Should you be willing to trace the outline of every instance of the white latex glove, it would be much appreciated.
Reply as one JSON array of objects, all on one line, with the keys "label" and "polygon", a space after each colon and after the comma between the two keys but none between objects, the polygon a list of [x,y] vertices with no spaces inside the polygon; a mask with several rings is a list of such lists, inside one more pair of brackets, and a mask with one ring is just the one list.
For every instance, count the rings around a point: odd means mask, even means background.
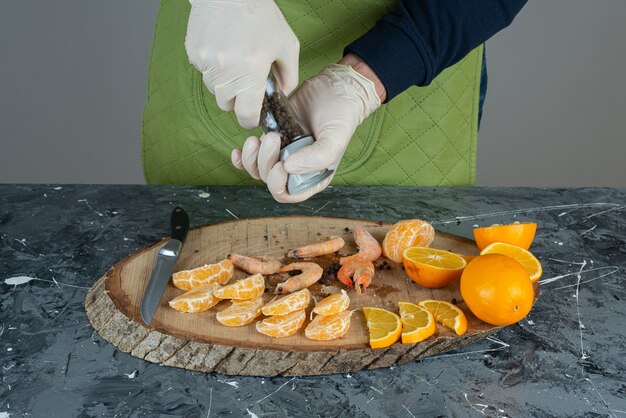
[{"label": "white latex glove", "polygon": [[272,0],[193,0],[188,23],[185,46],[191,64],[203,74],[203,81],[210,92],[215,95],[218,106],[225,111],[234,111],[241,126],[250,129],[258,126],[266,81],[271,65],[275,63],[277,74],[285,91],[290,92],[298,85],[299,41],[284,18],[280,10]]},{"label": "white latex glove", "polygon": [[245,142],[242,150],[235,149],[231,156],[233,164],[238,168],[247,171],[252,177],[265,181],[274,198],[280,203],[297,203],[305,200],[325,189],[332,180],[332,176],[305,192],[295,195],[289,194],[287,190],[288,174],[297,174],[317,172],[327,169],[336,170],[353,134],[362,121],[380,106],[381,102],[373,82],[355,71],[352,67],[346,65],[332,64],[325,68],[322,72],[303,83],[290,100],[301,121],[307,126],[316,139],[315,143],[294,153],[283,162],[278,161],[280,146],[280,137],[272,132],[259,138],[250,136]]}]

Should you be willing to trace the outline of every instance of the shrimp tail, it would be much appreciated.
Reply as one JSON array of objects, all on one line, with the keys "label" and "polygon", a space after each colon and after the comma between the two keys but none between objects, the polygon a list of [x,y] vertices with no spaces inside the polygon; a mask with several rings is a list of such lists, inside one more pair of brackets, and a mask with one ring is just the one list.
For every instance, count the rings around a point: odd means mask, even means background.
[{"label": "shrimp tail", "polygon": [[337,273],[337,279],[344,284],[349,287],[353,287],[353,281],[350,279],[350,275],[353,273],[349,271],[349,264],[347,265],[343,265],[339,270]]},{"label": "shrimp tail", "polygon": [[369,261],[364,262],[360,262],[354,274],[355,287],[358,293],[362,293],[371,283],[375,273],[375,269],[374,265]]},{"label": "shrimp tail", "polygon": [[[371,283],[375,272],[375,267],[371,261],[353,259],[341,267],[337,274],[338,279],[343,283],[351,287],[354,280],[354,285],[358,293],[362,293]],[[349,278],[352,276],[353,281]]]}]

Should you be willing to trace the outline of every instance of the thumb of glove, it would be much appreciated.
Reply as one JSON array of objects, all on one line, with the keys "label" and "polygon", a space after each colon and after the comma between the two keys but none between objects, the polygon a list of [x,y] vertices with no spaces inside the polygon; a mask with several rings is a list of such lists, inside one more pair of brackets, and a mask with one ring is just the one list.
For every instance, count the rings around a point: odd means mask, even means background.
[{"label": "thumb of glove", "polygon": [[317,140],[312,144],[297,151],[288,157],[284,162],[284,168],[287,173],[294,174],[302,174],[322,171],[329,168],[333,169],[337,167],[346,149],[351,137],[351,133],[346,133],[343,125],[337,129],[329,125],[319,132]]}]

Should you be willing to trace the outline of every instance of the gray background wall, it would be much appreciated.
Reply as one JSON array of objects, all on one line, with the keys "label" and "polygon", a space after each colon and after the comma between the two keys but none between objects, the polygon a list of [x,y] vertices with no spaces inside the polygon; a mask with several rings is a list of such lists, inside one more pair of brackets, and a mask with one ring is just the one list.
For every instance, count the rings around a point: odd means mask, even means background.
[{"label": "gray background wall", "polygon": [[[93,183],[143,183],[140,155],[141,116],[146,87],[146,70],[158,2],[117,0],[90,2],[79,0],[5,0],[0,3],[0,182]],[[529,3],[510,28],[487,43],[489,88],[479,140],[478,181],[481,185],[577,186],[587,185],[626,186],[626,127],[626,47],[625,2],[621,0],[586,1],[582,0],[557,0],[542,2],[534,0]]]}]

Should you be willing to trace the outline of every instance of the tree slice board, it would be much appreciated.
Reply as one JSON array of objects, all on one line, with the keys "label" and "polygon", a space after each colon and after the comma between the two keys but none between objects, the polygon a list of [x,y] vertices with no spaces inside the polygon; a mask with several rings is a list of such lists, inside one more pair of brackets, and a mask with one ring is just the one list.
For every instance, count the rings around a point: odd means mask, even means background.
[{"label": "tree slice board", "polygon": [[[230,301],[223,301],[208,311],[194,314],[177,312],[166,303],[183,292],[169,284],[150,326],[142,322],[139,306],[158,251],[164,241],[140,250],[118,262],[90,288],[85,301],[86,312],[91,323],[101,336],[122,351],[151,362],[198,371],[217,372],[228,375],[284,376],[333,374],[391,366],[408,362],[461,347],[485,338],[501,328],[481,322],[471,313],[461,298],[458,280],[442,289],[425,289],[410,280],[400,264],[381,258],[376,264],[386,261],[391,268],[377,269],[373,282],[362,295],[349,288],[350,310],[355,309],[349,332],[339,339],[323,342],[306,339],[304,332],[313,303],[307,308],[307,321],[295,336],[283,338],[272,338],[257,332],[254,323],[241,327],[227,327],[216,321],[216,313],[230,305]],[[218,262],[231,253],[247,255],[266,255],[284,259],[288,250],[304,245],[325,240],[334,235],[342,236],[347,244],[337,255],[354,254],[357,250],[353,237],[354,226],[361,224],[381,243],[390,225],[382,222],[326,217],[293,216],[244,219],[199,227],[190,231],[176,267],[178,271]],[[462,337],[438,324],[436,335],[420,343],[405,346],[399,342],[388,348],[374,350],[368,346],[368,332],[361,306],[375,306],[398,312],[397,301],[417,302],[425,299],[455,300],[468,317],[468,330]],[[473,241],[457,236],[438,232],[431,247],[472,256],[479,252]],[[313,297],[319,300],[346,287],[325,272],[321,280],[309,288]],[[289,276],[266,276],[266,303],[273,298],[276,285]],[[324,268],[337,259],[338,255],[315,259]],[[247,276],[245,272],[236,269],[231,283]]]}]

